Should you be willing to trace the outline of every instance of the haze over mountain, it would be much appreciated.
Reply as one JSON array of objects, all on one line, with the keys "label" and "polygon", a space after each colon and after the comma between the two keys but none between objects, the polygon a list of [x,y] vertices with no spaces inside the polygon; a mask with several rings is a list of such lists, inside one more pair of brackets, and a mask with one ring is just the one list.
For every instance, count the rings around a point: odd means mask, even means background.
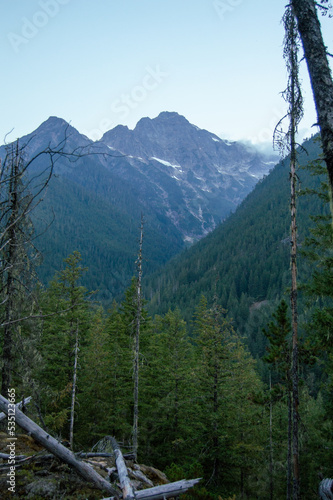
[{"label": "haze over mountain", "polygon": [[[60,268],[62,259],[75,250],[79,250],[88,269],[87,280],[90,289],[100,289],[100,297],[107,301],[123,292],[134,272],[141,212],[145,219],[145,241],[146,273],[153,271],[191,243],[200,239],[211,231],[234,210],[260,179],[269,172],[275,162],[273,158],[260,154],[241,143],[226,141],[189,123],[185,118],[175,113],[163,112],[156,119],[142,118],[133,131],[121,125],[106,133],[100,141],[93,142],[60,118],[50,117],[37,130],[20,140],[20,144],[27,144],[26,154],[29,159],[49,146],[62,145],[65,151],[76,153],[70,159],[56,156],[55,170],[45,199],[34,216],[37,232],[42,232],[46,220],[50,220],[52,211],[56,215],[48,231],[36,240],[44,255],[44,263],[41,269],[44,282],[51,278],[55,270]],[[45,154],[33,162],[30,169],[31,174],[43,171],[48,161]],[[5,156],[3,146],[0,155]]]}]

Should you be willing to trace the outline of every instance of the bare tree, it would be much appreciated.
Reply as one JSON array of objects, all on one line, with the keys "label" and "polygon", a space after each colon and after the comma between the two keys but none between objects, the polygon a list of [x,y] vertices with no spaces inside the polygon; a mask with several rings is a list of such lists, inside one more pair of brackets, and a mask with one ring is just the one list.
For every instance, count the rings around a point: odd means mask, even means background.
[{"label": "bare tree", "polygon": [[133,451],[135,458],[137,458],[138,446],[138,427],[139,405],[139,365],[140,343],[140,334],[142,310],[141,288],[142,276],[142,257],[143,235],[144,220],[141,214],[139,249],[137,264],[138,269],[137,288],[136,320],[134,355],[134,404],[133,427]]},{"label": "bare tree", "polygon": [[[291,220],[291,249],[290,253],[291,269],[291,284],[290,299],[292,318],[292,355],[291,359],[292,409],[288,405],[288,445],[287,498],[291,496],[290,479],[290,439],[292,427],[292,453],[293,475],[293,499],[298,500],[300,496],[299,455],[299,394],[298,315],[297,265],[297,216],[296,195],[298,178],[297,173],[297,149],[296,136],[299,124],[303,116],[303,101],[299,76],[299,62],[298,55],[300,43],[297,28],[297,24],[293,9],[288,5],[283,18],[285,28],[284,49],[284,56],[288,73],[288,84],[283,96],[288,105],[287,115],[280,121],[275,130],[274,139],[282,153],[289,152],[290,164],[290,176],[291,194],[290,198]],[[286,116],[288,120],[288,128],[285,133],[280,126]]]},{"label": "bare tree", "polygon": [[74,430],[75,410],[76,396],[77,378],[78,364],[79,342],[79,331],[78,322],[77,320],[76,337],[75,339],[74,358],[73,376],[72,389],[71,405],[70,424],[70,430],[69,439],[70,447],[73,451],[74,439]]},{"label": "bare tree", "polygon": [[[80,147],[70,152],[66,148],[68,136],[68,127],[66,127],[63,138],[55,147],[50,143],[42,150],[28,156],[34,137],[30,138],[27,143],[21,145],[19,140],[6,146],[6,152],[4,160],[0,162],[0,333],[2,353],[2,379],[1,392],[6,398],[7,392],[11,385],[15,358],[15,340],[20,322],[35,317],[38,306],[34,293],[37,280],[37,275],[35,269],[40,257],[34,243],[36,236],[31,219],[31,214],[43,199],[54,171],[56,162],[61,158],[65,158],[71,161],[76,161],[87,153],[84,147]],[[43,166],[33,169],[34,164],[38,161]]]}]

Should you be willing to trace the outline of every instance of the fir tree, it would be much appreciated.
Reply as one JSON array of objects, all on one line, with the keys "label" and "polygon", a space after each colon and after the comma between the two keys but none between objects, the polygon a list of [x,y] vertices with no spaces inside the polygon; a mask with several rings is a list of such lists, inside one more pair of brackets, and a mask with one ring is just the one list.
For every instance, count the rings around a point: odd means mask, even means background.
[{"label": "fir tree", "polygon": [[65,437],[69,439],[69,410],[71,406],[71,396],[73,389],[73,373],[75,361],[76,344],[84,345],[89,328],[90,316],[88,300],[90,294],[79,283],[85,269],[80,265],[81,259],[80,253],[76,251],[64,260],[65,268],[57,273],[49,288],[45,293],[43,308],[45,319],[41,346],[41,350],[45,363],[45,367],[40,377],[45,385],[44,407],[48,414],[44,421],[55,429],[65,433]]}]

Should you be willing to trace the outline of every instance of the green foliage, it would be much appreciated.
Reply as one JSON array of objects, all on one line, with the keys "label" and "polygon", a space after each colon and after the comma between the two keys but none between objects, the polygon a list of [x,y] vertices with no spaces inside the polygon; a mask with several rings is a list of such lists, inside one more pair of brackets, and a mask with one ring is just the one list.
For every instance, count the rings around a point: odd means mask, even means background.
[{"label": "green foliage", "polygon": [[[43,255],[43,262],[39,269],[39,276],[44,285],[48,283],[65,258],[76,250],[79,251],[88,269],[82,279],[82,283],[88,290],[96,290],[96,297],[106,309],[111,306],[113,300],[121,301],[135,271],[135,264],[139,219],[138,198],[129,185],[107,169],[103,169],[88,156],[73,164],[64,164],[64,159],[59,159],[56,165],[61,174],[51,179],[47,195],[34,214],[34,223],[38,237],[37,243]],[[172,228],[168,220],[161,220],[158,214],[144,203],[145,224],[145,242],[147,263],[144,263],[144,274],[150,273],[183,249],[185,245],[177,231]],[[115,170],[121,167],[121,160],[118,160]],[[103,224],[101,231],[101,220]]]},{"label": "green foliage", "polygon": [[[315,301],[315,306],[312,312],[312,319],[308,327],[314,335],[316,341],[322,349],[332,348],[333,344],[332,338],[333,322],[333,235],[332,216],[329,210],[329,189],[327,179],[327,175],[324,180],[318,188],[305,191],[306,194],[314,195],[322,201],[324,207],[321,213],[312,216],[311,219],[315,224],[310,230],[310,235],[306,238],[303,252],[305,256],[312,264],[312,271],[311,278],[303,285],[306,295],[311,298],[312,302]],[[312,166],[314,175],[323,174],[325,171],[321,163],[317,162]]]},{"label": "green foliage", "polygon": [[[143,280],[143,286],[146,296],[153,297],[149,304],[149,311],[153,314],[165,314],[169,308],[179,307],[192,333],[191,322],[194,310],[203,293],[212,302],[215,292],[221,304],[233,319],[233,326],[246,341],[252,355],[256,358],[262,356],[266,343],[262,330],[266,323],[267,315],[261,313],[266,309],[271,313],[284,296],[285,291],[290,285],[290,209],[289,163],[287,159],[278,164],[267,177],[257,184],[254,190],[250,193],[233,214],[205,238],[168,263],[162,271]],[[321,201],[313,197],[309,200],[302,197],[298,199],[298,224],[299,246],[303,246],[304,239],[308,235],[311,222],[308,216],[321,211]],[[320,146],[312,139],[305,142],[299,156],[300,165],[305,165],[320,154]],[[312,176],[305,170],[300,170],[298,174],[302,188],[316,189],[320,183],[320,176]],[[298,264],[299,279],[305,281],[311,273],[311,268],[305,259],[300,258]],[[256,326],[256,334],[247,326],[255,317],[261,323]],[[260,309],[259,314],[255,314],[255,307]]]},{"label": "green foliage", "polygon": [[56,431],[63,431],[66,435],[68,431],[65,420],[70,404],[70,396],[72,385],[76,331],[78,330],[81,346],[85,344],[91,321],[88,302],[89,295],[86,289],[78,284],[85,270],[80,264],[81,258],[80,253],[76,251],[64,260],[65,268],[57,273],[49,288],[44,293],[42,299],[43,312],[45,316],[43,334],[41,338],[40,349],[44,362],[39,376],[44,386],[43,407],[49,409],[49,417],[47,421],[51,428],[54,423]]},{"label": "green foliage", "polygon": [[201,453],[205,473],[213,484],[219,484],[223,492],[228,493],[228,487],[232,489],[232,479],[241,478],[241,488],[245,489],[248,478],[252,473],[251,469],[256,460],[259,460],[263,450],[257,427],[259,416],[259,410],[254,401],[253,393],[261,391],[261,384],[258,376],[254,368],[254,361],[245,349],[243,344],[234,331],[225,311],[215,302],[212,308],[208,308],[206,300],[203,296],[197,309],[195,330],[197,345],[197,417],[200,423],[199,432],[199,440],[206,443],[206,451]]},{"label": "green foliage", "polygon": [[145,364],[143,368],[142,389],[141,393],[143,398],[142,411],[145,415],[142,433],[142,440],[145,454],[164,467],[177,458],[180,462],[188,452],[187,448],[192,439],[193,426],[194,422],[193,393],[195,389],[193,375],[194,360],[193,355],[193,349],[188,337],[185,323],[180,314],[179,310],[170,311],[163,317],[156,317],[153,326],[153,331],[150,337],[148,349],[145,353]]},{"label": "green foliage", "polygon": [[[280,387],[288,385],[290,323],[283,295],[289,283],[289,181],[287,166],[281,162],[268,178],[263,180],[232,216],[214,232],[171,263],[162,274],[146,281],[146,289],[153,298],[149,310],[158,312],[152,320],[144,306],[142,313],[140,339],[139,422],[139,460],[166,470],[171,480],[203,476],[202,482],[184,497],[190,499],[269,498],[269,397],[263,383],[268,381],[269,366],[274,367],[273,382]],[[105,435],[114,435],[120,442],[130,445],[132,437],[133,407],[133,355],[136,309],[136,281],[134,277],[120,303],[114,302],[107,312],[91,300],[91,295],[82,284],[86,272],[79,252],[75,251],[65,261],[63,268],[40,294],[40,304],[45,317],[38,325],[26,324],[20,333],[28,351],[29,339],[36,338],[30,346],[37,355],[30,358],[34,367],[24,379],[35,382],[40,395],[39,406],[46,425],[57,434],[67,436],[69,403],[72,384],[74,334],[79,328],[80,344],[75,433],[75,441],[80,448],[89,448]],[[323,194],[320,203],[315,196],[310,204],[300,200],[305,219],[307,213],[321,211],[317,227],[310,236],[311,266],[301,262],[300,273],[305,281],[314,272],[308,286],[309,298],[316,298],[316,309],[311,305],[300,312],[305,321],[313,314],[310,326],[321,349],[316,352],[326,367],[325,386],[319,386],[323,366],[302,366],[303,383],[300,398],[302,499],[310,499],[317,485],[317,474],[331,475],[333,429],[331,416],[333,357],[331,350],[331,235],[326,211],[322,208]],[[274,403],[272,426],[275,496],[280,499],[285,496],[286,453],[288,445],[288,405],[282,389]],[[304,174],[305,184],[314,192],[320,179]],[[302,249],[309,225],[302,220],[299,230]],[[307,360],[309,346],[305,343],[300,348],[300,359]],[[113,265],[121,276],[123,262],[120,257]],[[309,140],[310,155],[315,156],[318,151]],[[104,267],[101,259],[95,265]],[[267,364],[260,359],[266,354]]]},{"label": "green foliage", "polygon": [[288,390],[292,390],[290,385],[291,381],[291,340],[290,336],[291,332],[291,325],[290,320],[287,315],[288,307],[286,301],[282,300],[273,316],[274,320],[270,322],[267,329],[263,329],[263,332],[269,341],[268,351],[266,355],[263,359],[274,367],[277,372],[281,374],[284,382],[287,386]]}]

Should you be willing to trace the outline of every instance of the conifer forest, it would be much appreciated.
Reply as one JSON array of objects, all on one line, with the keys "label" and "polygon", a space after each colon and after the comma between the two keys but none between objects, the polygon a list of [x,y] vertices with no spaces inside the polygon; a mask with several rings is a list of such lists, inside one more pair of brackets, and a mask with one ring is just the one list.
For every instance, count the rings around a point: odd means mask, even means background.
[{"label": "conifer forest", "polygon": [[[333,162],[333,82],[318,20],[322,13],[332,15],[328,1],[292,0],[286,7],[283,22],[285,33],[283,49],[287,75],[286,88],[282,95],[289,111],[276,127],[273,139],[281,158],[222,223],[198,241],[184,247],[171,235],[169,253],[159,248],[159,239],[149,233],[150,215],[136,213],[132,235],[120,233],[127,224],[116,211],[109,233],[102,226],[107,211],[96,202],[89,211],[89,203],[64,191],[64,199],[57,200],[51,217],[50,202],[60,190],[62,161],[75,166],[78,161],[91,161],[91,152],[84,146],[71,148],[70,138],[29,155],[29,140],[9,143],[0,159],[0,314],[1,396],[8,400],[15,389],[15,402],[31,398],[24,411],[40,428],[75,453],[92,451],[105,436],[113,436],[124,450],[134,455],[134,461],[163,471],[171,482],[201,478],[200,482],[181,496],[185,500],[281,500],[320,499],[319,485],[323,479],[333,478]],[[104,266],[108,258],[99,254],[88,234],[84,236],[85,247],[72,249],[54,270],[61,248],[68,248],[68,233],[58,231],[57,218],[61,211],[69,231],[74,225],[80,202],[95,220],[97,238],[109,249],[109,238],[117,252],[113,264],[114,276],[124,284],[101,294],[99,287],[106,279]],[[296,140],[303,113],[302,88],[298,64],[304,56],[307,62],[320,131],[300,145]],[[94,494],[61,498],[104,498],[98,489]],[[11,495],[4,488],[0,498],[24,498],[19,493]],[[134,258],[124,257],[130,236]],[[8,429],[9,416],[0,422],[2,436]],[[48,267],[43,253],[54,258]],[[45,226],[39,222],[48,213],[49,221]],[[89,218],[81,218],[80,232]],[[322,498],[333,498],[332,491]]]}]

